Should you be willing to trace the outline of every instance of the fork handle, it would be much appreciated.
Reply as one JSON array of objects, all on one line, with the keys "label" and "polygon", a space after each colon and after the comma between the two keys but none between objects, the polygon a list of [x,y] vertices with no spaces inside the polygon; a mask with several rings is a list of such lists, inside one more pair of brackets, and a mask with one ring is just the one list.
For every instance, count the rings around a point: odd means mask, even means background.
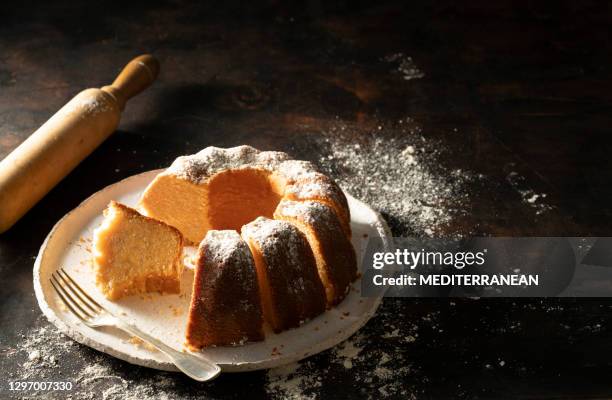
[{"label": "fork handle", "polygon": [[133,325],[116,319],[116,326],[121,329],[147,342],[155,347],[165,354],[170,358],[177,368],[193,379],[201,382],[210,380],[216,377],[221,371],[220,367],[212,362],[203,358],[181,352],[176,350],[157,339],[142,331]]}]

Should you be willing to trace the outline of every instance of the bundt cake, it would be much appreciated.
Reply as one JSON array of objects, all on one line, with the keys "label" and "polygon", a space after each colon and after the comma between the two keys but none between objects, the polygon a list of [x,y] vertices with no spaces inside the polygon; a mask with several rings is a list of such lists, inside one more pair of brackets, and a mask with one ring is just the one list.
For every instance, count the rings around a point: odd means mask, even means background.
[{"label": "bundt cake", "polygon": [[[334,181],[317,170],[311,162],[292,160],[283,152],[261,152],[248,145],[225,149],[209,147],[194,155],[177,158],[167,170],[161,173],[148,185],[139,201],[139,210],[148,218],[141,221],[160,220],[159,227],[173,226],[180,231],[188,243],[199,244],[191,304],[187,325],[186,341],[188,346],[195,349],[215,345],[230,345],[263,339],[262,319],[276,332],[298,326],[303,322],[318,315],[344,298],[357,274],[356,257],[351,242],[350,213],[346,197]],[[147,248],[157,255],[156,244],[147,238]],[[156,271],[164,268],[157,266],[143,267]],[[170,249],[175,245],[174,241],[163,248]],[[130,242],[130,246],[144,247],[140,244]],[[140,236],[134,233],[134,242]]]},{"label": "bundt cake", "polygon": [[179,229],[188,240],[196,244],[200,242],[208,230],[238,229],[259,216],[272,217],[277,204],[283,199],[319,201],[331,205],[346,233],[350,238],[350,215],[346,199],[339,187],[327,176],[318,172],[312,163],[302,161],[290,160],[286,152],[261,152],[249,146],[241,146],[228,149],[209,147],[194,155],[177,158],[169,168],[157,176],[142,195],[139,206],[145,215],[161,220]]},{"label": "bundt cake", "polygon": [[325,292],[318,274],[313,254],[305,237],[296,227],[287,222],[274,220],[259,216],[257,219],[242,227],[242,236],[248,244],[254,257],[258,280],[261,291],[261,301],[265,319],[269,322],[273,330],[277,332],[298,326],[305,321],[322,313],[326,309]]},{"label": "bundt cake", "polygon": [[260,297],[254,259],[247,245],[236,231],[228,230],[219,231],[211,230],[207,234],[198,249],[189,317],[186,332],[186,342],[189,347],[195,349],[213,345],[234,345],[252,341],[263,340],[263,321]]},{"label": "bundt cake", "polygon": [[182,257],[183,245],[182,235],[177,229],[163,222],[141,215],[138,211],[112,200],[105,210],[103,223],[94,232],[93,246],[94,250],[94,268],[96,284],[107,298],[115,300],[128,295],[149,292],[180,293],[180,279],[183,269]]}]

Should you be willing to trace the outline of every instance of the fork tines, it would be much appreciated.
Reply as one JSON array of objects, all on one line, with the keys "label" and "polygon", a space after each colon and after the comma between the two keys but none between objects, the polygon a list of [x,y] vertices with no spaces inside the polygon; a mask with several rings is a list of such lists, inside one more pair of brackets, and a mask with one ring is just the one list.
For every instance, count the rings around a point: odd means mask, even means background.
[{"label": "fork tines", "polygon": [[52,274],[51,283],[56,292],[67,307],[76,317],[84,321],[93,318],[102,312],[106,311],[103,307],[87,294],[63,268],[61,268]]}]

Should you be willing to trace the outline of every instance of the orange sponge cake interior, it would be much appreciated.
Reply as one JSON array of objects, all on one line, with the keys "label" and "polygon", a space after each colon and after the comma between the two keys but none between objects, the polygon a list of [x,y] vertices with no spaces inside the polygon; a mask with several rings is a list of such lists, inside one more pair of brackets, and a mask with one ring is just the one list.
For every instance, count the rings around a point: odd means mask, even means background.
[{"label": "orange sponge cake interior", "polygon": [[208,206],[207,201],[207,188],[189,180],[177,179],[171,175],[163,173],[157,176],[141,197],[139,209],[146,215],[162,221],[179,229],[186,239],[192,243],[197,244],[201,241],[209,227],[206,219]]},{"label": "orange sponge cake interior", "polygon": [[176,229],[164,223],[142,215],[130,207],[111,201],[104,212],[104,222],[94,232],[94,267],[96,284],[107,298],[115,300],[128,295],[149,292],[180,293],[180,277],[183,269],[182,258],[183,239],[181,233]]},{"label": "orange sponge cake interior", "polygon": [[269,172],[259,168],[242,168],[244,169],[229,170],[218,173],[210,179],[208,187],[208,219],[211,229],[230,229],[238,231],[244,225],[260,216],[271,217],[282,195],[276,192],[277,186],[271,181]]}]

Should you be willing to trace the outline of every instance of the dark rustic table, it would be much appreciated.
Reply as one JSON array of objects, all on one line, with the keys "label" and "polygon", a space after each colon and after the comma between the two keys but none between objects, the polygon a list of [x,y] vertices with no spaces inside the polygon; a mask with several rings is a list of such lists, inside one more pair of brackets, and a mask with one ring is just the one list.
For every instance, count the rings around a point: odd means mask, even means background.
[{"label": "dark rustic table", "polygon": [[[609,46],[612,11],[608,4],[593,2],[539,2],[535,4],[481,1],[458,4],[435,2],[377,5],[366,2],[288,4],[227,2],[196,5],[180,1],[126,2],[50,2],[45,6],[23,1],[0,5],[0,158],[4,157],[79,90],[106,84],[131,57],[151,51],[161,60],[162,72],[156,84],[130,103],[118,131],[7,233],[0,235],[0,363],[3,391],[10,381],[23,379],[24,367],[49,364],[48,371],[28,371],[29,376],[75,381],[74,398],[89,394],[122,399],[105,381],[110,379],[138,398],[254,398],[297,394],[328,398],[363,397],[489,398],[612,397],[612,302],[605,299],[494,300],[388,299],[352,344],[311,357],[293,375],[297,388],[265,371],[224,375],[212,383],[197,384],[177,374],[161,373],[120,362],[83,346],[64,344],[50,364],[31,363],[31,348],[24,350],[23,342],[48,325],[37,307],[32,286],[32,265],[40,245],[55,222],[90,194],[124,177],[168,165],[176,156],[191,153],[209,145],[227,146],[247,143],[263,149],[281,149],[318,162],[316,150],[302,144],[324,133],[332,120],[347,125],[356,144],[371,127],[409,118],[425,136],[450,148],[439,163],[487,176],[470,194],[469,213],[453,220],[442,233],[465,232],[514,235],[609,235],[612,210],[611,162],[612,90],[612,53]],[[535,193],[547,193],[548,210],[540,215],[507,182],[509,171],[521,173]],[[424,77],[403,80],[406,71],[392,62],[398,53],[410,57]],[[92,363],[103,365],[107,378],[76,379]],[[410,230],[399,215],[385,214],[396,235]],[[31,391],[20,396],[45,396]]]}]

